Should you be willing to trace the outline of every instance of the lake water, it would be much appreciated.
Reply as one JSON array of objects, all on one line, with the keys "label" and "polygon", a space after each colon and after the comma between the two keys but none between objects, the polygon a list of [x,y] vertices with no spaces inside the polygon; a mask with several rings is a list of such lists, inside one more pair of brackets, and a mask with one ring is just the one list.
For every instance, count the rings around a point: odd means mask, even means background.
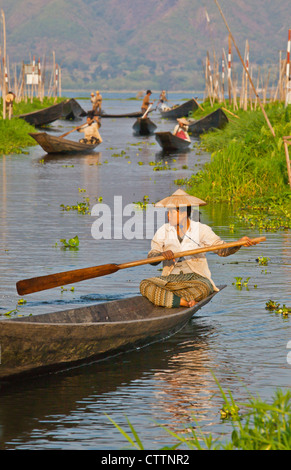
[{"label": "lake water", "polygon": [[[104,361],[27,381],[0,391],[0,448],[5,449],[43,449],[119,450],[128,445],[126,440],[110,421],[108,415],[129,433],[127,418],[137,431],[146,449],[158,449],[174,441],[162,426],[179,433],[198,422],[204,431],[216,437],[232,432],[232,423],[220,421],[220,412],[223,402],[212,374],[216,376],[225,391],[229,389],[237,401],[246,402],[250,394],[258,394],[263,400],[271,400],[276,389],[290,387],[291,365],[287,363],[288,343],[291,339],[290,319],[265,310],[266,302],[271,299],[290,306],[291,266],[291,232],[259,233],[235,224],[235,230],[230,230],[235,218],[226,206],[206,206],[201,208],[202,221],[208,224],[226,241],[233,241],[245,234],[252,236],[266,235],[267,241],[255,247],[242,249],[232,257],[222,258],[214,254],[207,255],[215,283],[228,285],[212,301],[199,311],[182,331],[165,341]],[[16,309],[14,316],[50,312],[139,294],[139,284],[142,279],[159,273],[156,267],[148,266],[122,270],[112,275],[74,284],[74,292],[70,285],[25,296],[26,303],[19,306],[15,285],[18,280],[41,275],[109,263],[119,263],[146,258],[151,239],[96,240],[92,237],[91,230],[95,217],[62,210],[61,204],[72,206],[88,197],[91,208],[102,196],[102,203],[109,207],[114,215],[114,197],[118,196],[123,208],[148,196],[150,202],[154,202],[176,191],[175,179],[188,177],[210,160],[210,154],[196,150],[194,139],[189,152],[164,156],[154,137],[136,137],[132,131],[133,119],[103,119],[100,131],[104,142],[91,155],[50,157],[38,146],[28,148],[29,154],[0,156],[0,208],[1,218],[0,251],[1,280],[0,287],[0,321],[6,318],[4,313]],[[129,95],[105,95],[103,107],[108,114],[139,111],[140,102],[126,99]],[[49,131],[58,136],[80,123],[63,121],[52,123]],[[162,119],[155,110],[150,116],[160,130],[172,130],[176,123]],[[62,249],[61,239],[67,239],[79,236],[79,250]],[[234,277],[250,278],[247,288],[236,289]],[[260,255],[270,258],[268,266],[260,266],[256,260]],[[170,95],[172,104],[192,96]],[[79,103],[86,110],[90,109],[90,101],[81,99]],[[171,169],[154,171],[159,161]],[[70,138],[78,140],[81,134],[74,132]]]}]

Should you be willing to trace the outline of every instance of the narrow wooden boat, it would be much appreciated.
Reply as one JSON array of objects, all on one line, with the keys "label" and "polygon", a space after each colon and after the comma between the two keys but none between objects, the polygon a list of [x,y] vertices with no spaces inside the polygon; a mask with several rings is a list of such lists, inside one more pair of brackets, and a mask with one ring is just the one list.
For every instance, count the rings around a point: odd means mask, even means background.
[{"label": "narrow wooden boat", "polygon": [[72,98],[63,102],[63,110],[62,117],[67,120],[72,120],[79,119],[87,115],[87,113],[79,104],[76,100]]},{"label": "narrow wooden boat", "polygon": [[198,109],[198,105],[197,101],[193,98],[192,99],[180,105],[171,108],[170,110],[164,111],[160,109],[161,116],[164,118],[173,119],[175,119],[183,117],[188,117],[189,112],[192,112]]},{"label": "narrow wooden boat", "polygon": [[170,132],[155,132],[155,137],[157,141],[164,151],[175,151],[184,150],[188,148],[190,146],[191,142],[188,141],[174,135]]},{"label": "narrow wooden boat", "polygon": [[134,133],[138,135],[148,135],[153,134],[156,128],[157,128],[156,124],[147,117],[145,118],[137,118],[137,119],[133,126]]},{"label": "narrow wooden boat", "polygon": [[189,124],[188,128],[188,132],[190,132],[193,134],[201,134],[206,132],[212,129],[221,129],[228,123],[228,119],[226,115],[222,109],[218,107],[218,109],[214,111],[206,116],[194,122]]},{"label": "narrow wooden boat", "polygon": [[156,307],[147,299],[139,295],[131,298],[62,311],[0,321],[0,335],[1,353],[0,380],[5,381],[29,375],[38,375],[56,370],[61,370],[84,363],[95,361],[144,346],[171,336],[181,329],[199,309],[210,301],[215,294],[214,293],[191,308],[170,308]]},{"label": "narrow wooden boat", "polygon": [[101,112],[101,114],[95,114],[103,118],[137,118],[142,116],[143,114],[142,112],[138,112],[119,114],[108,114],[104,112]]},{"label": "narrow wooden boat", "polygon": [[30,124],[36,126],[36,127],[45,125],[49,124],[62,117],[63,113],[63,102],[61,102],[49,107],[29,113],[16,116],[14,116],[23,119]]},{"label": "narrow wooden boat", "polygon": [[89,152],[95,149],[99,143],[95,144],[89,144],[81,143],[77,141],[73,141],[65,139],[64,138],[51,135],[44,132],[39,133],[30,133],[29,135],[36,140],[39,145],[49,154],[58,153],[80,153]]}]

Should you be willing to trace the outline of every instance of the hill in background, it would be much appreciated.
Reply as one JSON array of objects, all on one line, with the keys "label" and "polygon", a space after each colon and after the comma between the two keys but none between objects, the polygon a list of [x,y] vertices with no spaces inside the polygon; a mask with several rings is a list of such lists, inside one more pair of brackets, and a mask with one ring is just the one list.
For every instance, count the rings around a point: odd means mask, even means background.
[{"label": "hill in background", "polygon": [[[52,52],[55,51],[57,61],[62,69],[62,87],[74,89],[97,87],[103,90],[138,90],[148,88],[174,90],[204,90],[204,67],[207,50],[211,58],[215,55],[221,61],[223,47],[227,54],[228,42],[228,33],[214,0],[37,0],[2,0],[1,5],[6,17],[7,43],[7,52],[11,66],[22,62],[29,63],[33,55],[50,65],[52,61]],[[281,0],[277,2],[269,0],[220,0],[220,4],[242,54],[244,54],[245,42],[247,38],[250,46],[250,65],[256,67],[272,64],[276,68],[279,62],[279,50],[283,50],[282,57],[286,55],[288,28],[291,28],[290,0]],[[238,68],[242,70],[235,50],[233,54]],[[210,24],[206,18],[206,9],[210,19]]]}]

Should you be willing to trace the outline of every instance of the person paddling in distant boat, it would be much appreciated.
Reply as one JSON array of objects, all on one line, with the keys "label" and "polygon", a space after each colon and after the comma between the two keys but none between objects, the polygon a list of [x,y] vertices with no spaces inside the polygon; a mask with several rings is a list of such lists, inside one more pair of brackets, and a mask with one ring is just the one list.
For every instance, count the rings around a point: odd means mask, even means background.
[{"label": "person paddling in distant boat", "polygon": [[189,142],[191,142],[191,140],[187,131],[188,131],[188,125],[189,125],[188,121],[184,118],[179,118],[177,119],[178,123],[174,128],[173,135],[174,135],[185,140]]},{"label": "person paddling in distant boat", "polygon": [[102,139],[99,132],[99,129],[101,126],[99,119],[97,116],[93,116],[89,113],[87,117],[87,122],[85,125],[81,126],[77,129],[79,133],[80,132],[84,132],[84,138],[80,139],[80,143],[93,144],[97,144],[98,142],[102,143]]},{"label": "person paddling in distant boat", "polygon": [[163,100],[160,100],[160,104],[159,106],[160,110],[165,111],[167,111],[171,109],[171,108],[166,105]]},{"label": "person paddling in distant boat", "polygon": [[149,106],[153,104],[153,102],[150,102],[150,97],[152,93],[151,90],[147,90],[146,95],[144,96],[142,104],[141,109],[142,114],[144,115],[144,113],[148,110]]}]

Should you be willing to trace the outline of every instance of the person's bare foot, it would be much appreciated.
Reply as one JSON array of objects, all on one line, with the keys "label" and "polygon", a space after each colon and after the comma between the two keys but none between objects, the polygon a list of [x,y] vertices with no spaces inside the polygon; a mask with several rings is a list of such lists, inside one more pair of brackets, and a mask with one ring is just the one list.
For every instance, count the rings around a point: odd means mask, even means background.
[{"label": "person's bare foot", "polygon": [[196,303],[197,302],[193,300],[189,301],[185,300],[186,299],[181,298],[180,302],[180,306],[191,307],[193,307]]}]

